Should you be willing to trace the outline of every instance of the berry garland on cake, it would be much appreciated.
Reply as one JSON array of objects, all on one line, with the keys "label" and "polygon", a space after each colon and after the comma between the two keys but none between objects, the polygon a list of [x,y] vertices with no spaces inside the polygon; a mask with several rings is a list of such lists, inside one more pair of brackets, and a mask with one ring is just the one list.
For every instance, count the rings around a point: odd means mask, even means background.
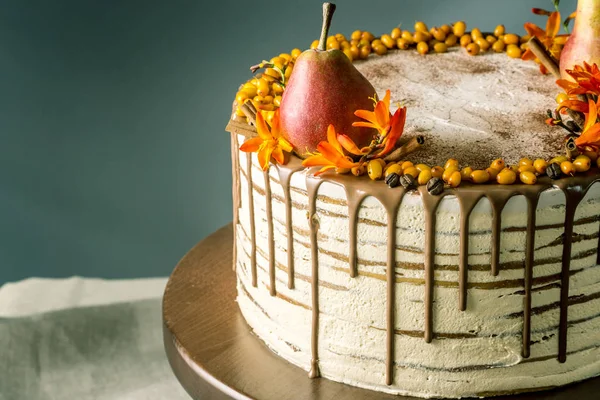
[{"label": "berry garland on cake", "polygon": [[[549,160],[524,158],[514,165],[507,165],[501,158],[493,160],[487,169],[474,169],[467,165],[461,168],[458,160],[451,158],[442,167],[402,160],[409,154],[419,150],[424,143],[423,137],[417,136],[400,145],[400,141],[406,120],[407,108],[399,105],[394,114],[390,112],[391,92],[387,90],[383,99],[378,99],[376,92],[371,99],[374,110],[356,109],[353,114],[359,119],[351,123],[351,127],[371,129],[370,142],[366,143],[359,136],[342,133],[335,124],[329,124],[322,136],[327,139],[303,146],[302,152],[282,127],[280,109],[285,91],[297,61],[305,55],[300,49],[296,48],[289,53],[284,53],[251,67],[253,73],[262,70],[261,74],[241,85],[235,100],[234,118],[245,117],[255,126],[258,136],[246,140],[239,149],[245,152],[256,152],[262,169],[266,171],[271,163],[285,164],[292,152],[304,158],[302,165],[306,167],[321,167],[314,175],[330,171],[340,174],[366,175],[373,180],[383,180],[391,188],[399,186],[410,189],[423,184],[432,195],[441,194],[445,187],[457,188],[462,183],[481,184],[492,182],[502,185],[518,183],[535,184],[541,175],[556,179],[586,172],[593,167],[600,167],[600,103],[600,71],[597,65],[584,63],[565,70],[566,79],[560,79],[556,82],[565,91],[556,95],[557,109],[547,111],[547,124],[565,129],[567,133],[564,145],[565,153]],[[346,63],[366,59],[372,54],[383,56],[390,51],[409,50],[422,54],[447,52],[449,47],[462,47],[468,55],[477,56],[489,51],[504,52],[510,57],[538,62],[541,74],[552,73],[559,77],[558,61],[569,36],[569,22],[575,18],[575,12],[562,22],[566,34],[560,34],[561,16],[558,10],[559,0],[554,0],[555,12],[534,8],[532,13],[547,17],[545,30],[530,22],[524,25],[527,34],[520,36],[514,33],[506,33],[503,25],[498,25],[491,33],[484,33],[477,27],[468,32],[466,23],[462,21],[431,28],[421,21],[415,22],[414,31],[395,29],[376,38],[371,32],[357,30],[352,33],[349,41],[342,33],[327,36],[334,5],[326,3],[324,7],[324,23],[321,39],[313,42],[308,50],[320,54],[338,51],[347,58]],[[564,120],[566,113],[571,118]]]}]

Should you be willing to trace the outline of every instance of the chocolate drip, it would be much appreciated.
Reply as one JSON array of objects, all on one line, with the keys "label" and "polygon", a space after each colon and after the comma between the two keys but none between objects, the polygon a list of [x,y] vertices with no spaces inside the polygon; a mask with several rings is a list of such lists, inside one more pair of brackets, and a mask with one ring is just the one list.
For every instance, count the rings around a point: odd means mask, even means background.
[{"label": "chocolate drip", "polygon": [[490,202],[492,210],[492,222],[491,239],[492,243],[491,248],[491,273],[494,277],[499,275],[499,269],[500,261],[499,263],[501,235],[501,218],[504,207],[509,199],[517,193],[510,191],[502,196],[500,191],[494,196],[487,195],[487,197]]},{"label": "chocolate drip", "polygon": [[349,231],[349,264],[350,276],[354,278],[358,276],[357,255],[357,237],[358,213],[361,203],[367,195],[365,192],[359,192],[351,190],[345,185],[348,207]]},{"label": "chocolate drip", "polygon": [[527,359],[530,355],[531,321],[531,294],[533,275],[533,269],[535,250],[535,234],[536,210],[539,197],[539,192],[532,195],[526,195],[527,205],[527,220],[526,243],[524,281],[524,301],[522,349],[522,356]]},{"label": "chocolate drip", "polygon": [[316,213],[316,203],[318,190],[323,181],[313,177],[309,174],[306,181],[309,205],[308,222],[310,229],[312,272],[311,286],[312,288],[312,317],[311,340],[311,351],[312,355],[311,362],[311,367],[309,373],[309,378],[315,378],[320,377],[318,349],[319,323],[319,289],[318,284],[319,280],[318,267],[318,245],[317,241],[318,221]]},{"label": "chocolate drip", "polygon": [[303,169],[301,165],[294,168],[286,167],[280,165],[276,165],[279,177],[279,181],[284,194],[284,201],[286,209],[286,218],[287,252],[288,286],[289,289],[294,289],[295,285],[294,278],[295,274],[294,261],[294,250],[293,243],[294,239],[293,235],[292,212],[292,205],[290,185],[292,174]]},{"label": "chocolate drip", "polygon": [[388,236],[387,257],[387,338],[386,342],[387,348],[387,354],[386,371],[387,369],[386,383],[388,386],[393,384],[394,370],[395,338],[395,291],[396,287],[395,278],[396,259],[395,255],[396,251],[396,225],[399,203],[388,209],[388,227],[387,232]]},{"label": "chocolate drip", "polygon": [[266,217],[268,228],[268,236],[269,256],[268,254],[269,262],[270,295],[275,297],[277,293],[276,288],[275,263],[275,243],[273,235],[273,227],[272,204],[271,186],[270,179],[269,168],[263,172],[265,187],[265,199]]},{"label": "chocolate drip", "polygon": [[233,241],[234,239],[233,248],[233,270],[236,271],[237,259],[237,227],[239,223],[239,209],[241,205],[241,196],[240,179],[239,175],[240,171],[239,160],[239,147],[238,138],[236,133],[231,133],[231,153],[233,169],[232,170],[232,195],[233,217]]},{"label": "chocolate drip", "polygon": [[444,192],[438,196],[431,196],[422,185],[419,189],[423,203],[425,218],[425,239],[424,248],[425,252],[424,265],[425,290],[424,299],[424,340],[429,344],[432,340],[434,335],[433,328],[433,306],[434,284],[435,256],[435,229],[437,208],[442,198],[449,192]]},{"label": "chocolate drip", "polygon": [[257,288],[257,276],[256,253],[256,240],[254,208],[253,192],[252,169],[252,153],[247,153],[247,161],[246,172],[248,188],[249,208],[250,229],[251,243],[251,252],[250,256],[251,260],[251,264],[252,286]]},{"label": "chocolate drip", "polygon": [[459,273],[459,277],[458,281],[459,287],[459,308],[461,311],[465,311],[467,307],[467,293],[468,271],[468,258],[469,252],[468,248],[469,240],[469,218],[473,209],[483,195],[473,195],[466,191],[466,195],[457,195],[461,210],[460,223],[460,240]]}]

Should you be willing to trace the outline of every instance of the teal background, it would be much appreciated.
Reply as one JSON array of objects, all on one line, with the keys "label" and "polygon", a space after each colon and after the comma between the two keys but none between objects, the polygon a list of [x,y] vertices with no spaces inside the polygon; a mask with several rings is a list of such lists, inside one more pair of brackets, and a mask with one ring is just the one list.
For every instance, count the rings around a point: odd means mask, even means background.
[{"label": "teal background", "polygon": [[[180,257],[195,243],[231,220],[231,181],[229,136],[224,132],[237,86],[251,76],[248,66],[295,47],[306,48],[318,37],[321,23],[321,1],[214,1],[72,0],[0,0],[0,284],[32,276],[59,277],[78,275],[114,278],[168,275]],[[486,31],[503,22],[509,31],[523,34],[522,24],[529,20],[544,26],[545,18],[530,14],[531,7],[553,8],[551,0],[446,0],[376,1],[339,0],[331,32],[349,34],[355,29],[369,30],[379,36],[400,23],[410,28],[416,20],[424,20],[429,26],[463,20]],[[564,17],[575,8],[575,1],[561,1]]]}]

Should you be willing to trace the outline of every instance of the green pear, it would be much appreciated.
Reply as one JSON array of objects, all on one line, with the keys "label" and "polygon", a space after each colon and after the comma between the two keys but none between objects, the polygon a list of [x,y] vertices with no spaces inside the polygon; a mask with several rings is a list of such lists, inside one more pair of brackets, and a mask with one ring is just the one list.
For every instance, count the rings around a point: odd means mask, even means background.
[{"label": "green pear", "polygon": [[334,125],[336,132],[348,135],[360,147],[368,146],[376,132],[373,128],[353,127],[352,123],[359,119],[353,114],[357,109],[373,110],[374,105],[373,98],[377,93],[371,84],[353,65],[346,55],[341,51],[336,49],[326,50],[326,40],[335,5],[330,3],[323,3],[323,26],[318,48],[304,51],[296,60],[293,72],[283,94],[280,107],[280,122],[283,135],[294,146],[296,151],[301,157],[315,151],[319,142],[327,140],[327,129],[330,124]]}]

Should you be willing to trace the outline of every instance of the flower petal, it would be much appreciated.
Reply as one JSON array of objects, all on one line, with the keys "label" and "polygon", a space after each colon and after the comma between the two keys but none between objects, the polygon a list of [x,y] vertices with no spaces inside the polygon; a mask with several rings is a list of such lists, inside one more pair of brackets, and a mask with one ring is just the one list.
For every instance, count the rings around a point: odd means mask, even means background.
[{"label": "flower petal", "polygon": [[325,166],[315,173],[314,176],[317,176],[329,170],[336,168],[335,166]]},{"label": "flower petal", "polygon": [[348,136],[343,134],[338,134],[337,138],[342,147],[347,151],[352,154],[357,155],[362,155],[364,154],[362,150],[358,148],[358,147],[352,139]]},{"label": "flower petal", "polygon": [[555,12],[552,12],[548,19],[546,26],[546,35],[549,37],[554,38],[558,33],[560,29],[561,17],[559,12],[557,11],[553,11]]},{"label": "flower petal", "polygon": [[278,140],[278,147],[279,147],[284,151],[289,153],[293,151],[293,147],[285,138],[281,137],[279,137]]},{"label": "flower petal", "polygon": [[343,155],[343,151],[342,147],[338,141],[336,132],[334,127],[331,123],[328,127],[327,134],[327,139],[328,143],[332,145],[336,150],[339,153]]},{"label": "flower petal", "polygon": [[591,127],[582,133],[579,137],[575,139],[575,142],[578,147],[586,146],[595,146],[600,145],[600,123],[596,123]]},{"label": "flower petal", "polygon": [[360,118],[370,122],[374,124],[377,124],[377,118],[375,113],[370,111],[364,110],[355,110],[354,115]]},{"label": "flower petal", "polygon": [[358,122],[353,122],[352,125],[354,127],[363,127],[377,129],[377,128],[374,124],[367,122],[360,121]]},{"label": "flower petal", "polygon": [[404,129],[406,118],[406,107],[401,107],[394,114],[390,123],[391,127],[390,132],[386,138],[385,145],[383,150],[376,155],[381,156],[385,155],[395,148],[398,140],[402,135]]},{"label": "flower petal", "polygon": [[274,158],[277,163],[277,164],[282,165],[285,163],[285,159],[283,151],[280,147],[275,147],[273,150],[272,154],[273,160]]},{"label": "flower petal", "polygon": [[316,154],[307,158],[302,161],[302,165],[305,167],[310,167],[328,165],[332,165],[332,163],[322,155],[320,154]]},{"label": "flower petal", "polygon": [[546,36],[546,34],[541,28],[534,24],[530,22],[526,22],[524,25],[525,30],[527,31],[529,35],[534,36],[541,40]]},{"label": "flower petal", "polygon": [[272,153],[274,149],[275,148],[271,145],[268,145],[268,144],[258,151],[258,160],[260,165],[263,170],[264,171],[268,170]]},{"label": "flower petal", "polygon": [[571,110],[579,112],[588,113],[589,111],[589,107],[588,103],[578,100],[565,100],[558,106],[557,110],[559,111],[563,109],[563,108],[567,108]]},{"label": "flower petal", "polygon": [[262,113],[258,112],[256,115],[256,129],[259,136],[264,140],[270,140],[272,139],[272,135],[270,132]]},{"label": "flower petal", "polygon": [[386,90],[386,93],[383,100],[382,101],[385,107],[388,111],[389,113],[390,103],[391,92],[388,88],[388,90]]},{"label": "flower petal", "polygon": [[254,137],[246,140],[244,142],[240,147],[240,150],[244,152],[254,152],[258,151],[259,147],[263,143],[263,139],[259,137]]},{"label": "flower petal", "polygon": [[597,118],[598,116],[596,103],[591,99],[588,99],[589,110],[587,114],[586,115],[585,123],[584,124],[582,136],[587,131],[593,126],[596,124]]},{"label": "flower petal", "polygon": [[344,155],[339,153],[332,145],[327,142],[320,142],[318,146],[317,145],[317,150],[328,160],[337,167],[348,168],[352,168],[354,165],[354,163],[348,160]]}]

